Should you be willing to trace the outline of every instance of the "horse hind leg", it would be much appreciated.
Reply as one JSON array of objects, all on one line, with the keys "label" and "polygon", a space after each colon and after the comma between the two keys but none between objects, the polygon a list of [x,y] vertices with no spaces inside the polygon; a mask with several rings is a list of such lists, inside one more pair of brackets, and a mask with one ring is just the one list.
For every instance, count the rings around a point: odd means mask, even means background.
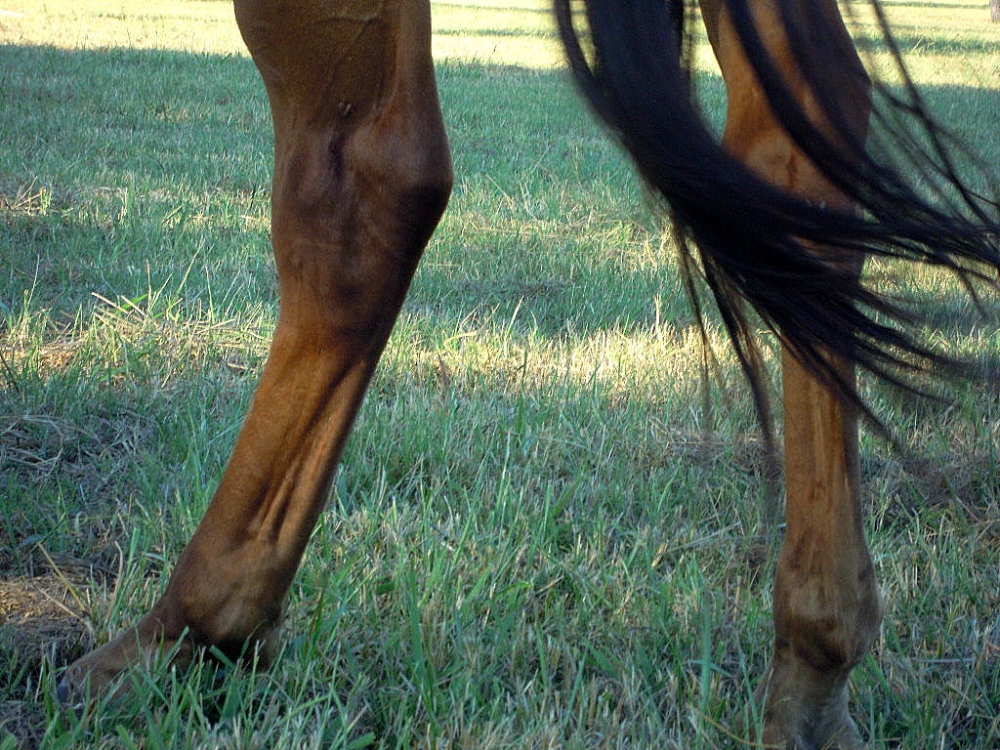
[{"label": "horse hind leg", "polygon": [[445,208],[452,184],[451,162],[439,108],[430,50],[429,6],[424,1],[331,3],[324,0],[304,0],[289,6],[267,0],[236,0],[237,22],[267,86],[275,131],[275,163],[272,196],[272,239],[282,293],[279,320],[262,378],[224,477],[205,515],[175,567],[163,596],[137,626],[68,667],[60,691],[65,698],[103,689],[123,671],[173,647],[175,663],[189,661],[197,649],[211,645],[236,658],[250,643],[268,647],[280,620],[282,605],[328,492],[332,473],[425,245]]},{"label": "horse hind leg", "polygon": [[774,585],[775,646],[771,664],[757,697],[765,706],[764,744],[781,744],[802,749],[837,747],[847,750],[864,747],[847,708],[847,686],[851,670],[869,650],[881,621],[882,609],[863,528],[860,500],[856,413],[786,353],[784,359],[785,438],[787,499],[785,540]]},{"label": "horse hind leg", "polygon": [[[863,746],[847,707],[847,685],[851,671],[869,649],[881,620],[881,605],[862,524],[856,410],[836,396],[786,351],[783,358],[783,389],[785,413],[786,533],[774,587],[775,646],[771,663],[757,695],[764,713],[763,743],[802,750],[834,747],[852,750]],[[729,109],[723,145],[763,178],[818,205],[849,211],[854,207],[800,151],[778,123],[728,21],[723,0],[702,0],[702,13],[727,86]],[[831,90],[837,92],[857,139],[867,132],[870,104],[869,84],[834,2],[819,0],[824,24],[817,37],[838,48],[843,66],[828,71]],[[752,8],[761,36],[807,115],[822,129],[825,118],[791,58],[774,3],[761,0]],[[849,263],[860,273],[860,262],[839,257],[834,249],[814,248],[835,263]],[[846,380],[854,378],[850,364],[834,360]]]}]

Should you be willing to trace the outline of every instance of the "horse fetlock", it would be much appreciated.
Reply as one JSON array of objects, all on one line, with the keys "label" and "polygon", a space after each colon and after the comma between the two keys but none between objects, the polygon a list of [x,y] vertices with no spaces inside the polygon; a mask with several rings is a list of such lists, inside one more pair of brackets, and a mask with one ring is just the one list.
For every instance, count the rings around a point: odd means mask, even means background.
[{"label": "horse fetlock", "polygon": [[819,672],[833,673],[853,668],[869,650],[882,620],[883,608],[870,563],[859,566],[861,571],[842,575],[827,569],[825,575],[805,576],[779,568],[774,595],[774,618],[776,634],[776,650],[787,650]]},{"label": "horse fetlock", "polygon": [[200,530],[179,559],[162,599],[157,603],[150,616],[158,618],[172,635],[186,632],[196,645],[216,647],[227,657],[235,659],[247,652],[248,646],[261,646],[266,654],[271,649],[267,646],[280,624],[283,601],[292,577],[280,567],[269,564],[278,553],[272,549],[249,543],[238,547],[225,556],[206,554],[206,538],[211,536],[211,528]]},{"label": "horse fetlock", "polygon": [[865,746],[848,711],[847,686],[851,671],[869,650],[881,621],[882,605],[870,567],[862,564],[860,574],[836,576],[826,567],[826,575],[803,576],[800,571],[780,567],[775,589],[774,612],[776,639],[771,665],[757,693],[757,704],[763,708],[764,729],[761,738],[765,745],[800,750],[831,748],[858,750]]},{"label": "horse fetlock", "polygon": [[276,633],[279,629],[281,614],[280,608],[261,606],[259,598],[251,598],[236,594],[214,601],[199,598],[197,605],[190,599],[178,605],[182,621],[187,623],[184,629],[192,643],[201,648],[215,648],[228,659],[237,660],[249,653],[257,653],[257,658],[266,665],[275,650]]}]

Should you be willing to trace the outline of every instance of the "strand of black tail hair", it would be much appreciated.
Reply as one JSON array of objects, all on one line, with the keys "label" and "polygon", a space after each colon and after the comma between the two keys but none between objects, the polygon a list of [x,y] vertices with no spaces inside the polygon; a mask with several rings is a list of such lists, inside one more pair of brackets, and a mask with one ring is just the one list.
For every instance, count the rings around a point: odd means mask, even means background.
[{"label": "strand of black tail hair", "polygon": [[[695,239],[703,271],[745,371],[753,384],[756,377],[742,346],[754,338],[739,299],[745,297],[802,362],[873,417],[836,368],[830,366],[829,352],[837,353],[903,388],[916,388],[904,373],[953,373],[959,364],[915,340],[910,332],[916,318],[889,299],[812,257],[801,241],[835,245],[843,253],[872,253],[947,266],[957,273],[969,289],[974,279],[984,279],[1000,265],[996,246],[989,243],[995,224],[975,224],[921,203],[898,176],[869,160],[863,149],[846,161],[804,116],[764,49],[743,3],[731,0],[740,29],[764,85],[777,92],[772,103],[796,138],[835,182],[849,184],[848,161],[863,159],[861,186],[848,193],[868,207],[868,218],[824,211],[784,194],[751,175],[743,167],[722,153],[684,100],[688,93],[684,75],[677,69],[678,47],[662,2],[606,0],[585,5],[591,33],[591,60],[585,55],[572,18],[569,0],[556,0],[557,17],[571,67],[583,93],[632,154],[645,178],[663,194],[686,235]],[[753,237],[735,236],[728,226],[757,229]],[[693,161],[701,171],[699,184],[684,172]],[[900,202],[918,206],[911,214],[897,217]],[[667,142],[679,135],[685,142],[671,153]],[[873,315],[881,315],[889,324],[878,323]],[[740,215],[740,197],[748,204]],[[629,89],[639,84],[641,95]]]}]

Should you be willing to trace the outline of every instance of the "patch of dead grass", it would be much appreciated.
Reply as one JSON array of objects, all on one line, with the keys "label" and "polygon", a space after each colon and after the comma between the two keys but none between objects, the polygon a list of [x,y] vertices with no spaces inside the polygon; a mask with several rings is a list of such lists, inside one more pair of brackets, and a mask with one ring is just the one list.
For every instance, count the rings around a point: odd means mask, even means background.
[{"label": "patch of dead grass", "polygon": [[22,576],[0,581],[0,668],[1,680],[8,683],[7,695],[24,694],[22,699],[10,699],[0,702],[0,733],[7,732],[14,736],[23,750],[32,750],[41,746],[47,720],[44,704],[31,694],[38,686],[45,661],[51,664],[64,664],[73,660],[94,643],[73,590],[87,584],[87,577],[78,570],[51,569],[35,576]]},{"label": "patch of dead grass", "polygon": [[0,581],[0,652],[6,655],[8,661],[15,659],[22,668],[27,664],[35,672],[44,657],[50,656],[58,663],[64,663],[67,658],[80,652],[88,638],[83,615],[74,591],[89,585],[90,579],[81,572],[50,571],[34,576],[22,576]]}]

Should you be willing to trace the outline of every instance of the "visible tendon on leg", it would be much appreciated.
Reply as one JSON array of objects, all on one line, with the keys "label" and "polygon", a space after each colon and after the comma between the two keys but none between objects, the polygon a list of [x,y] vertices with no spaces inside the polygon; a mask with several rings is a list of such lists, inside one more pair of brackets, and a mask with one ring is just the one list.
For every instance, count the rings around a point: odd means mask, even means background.
[{"label": "visible tendon on leg", "polygon": [[65,693],[103,689],[118,673],[182,642],[174,657],[177,664],[190,660],[198,648],[212,646],[235,659],[251,645],[272,645],[286,596],[327,495],[335,467],[424,248],[447,203],[454,177],[440,111],[430,50],[429,6],[425,0],[405,0],[332,4],[322,0],[285,3],[268,0],[236,0],[239,25],[267,87],[275,132],[275,163],[272,196],[272,237],[281,291],[280,313],[267,364],[225,475],[205,515],[177,563],[164,594],[138,626],[68,667],[63,683]]}]

